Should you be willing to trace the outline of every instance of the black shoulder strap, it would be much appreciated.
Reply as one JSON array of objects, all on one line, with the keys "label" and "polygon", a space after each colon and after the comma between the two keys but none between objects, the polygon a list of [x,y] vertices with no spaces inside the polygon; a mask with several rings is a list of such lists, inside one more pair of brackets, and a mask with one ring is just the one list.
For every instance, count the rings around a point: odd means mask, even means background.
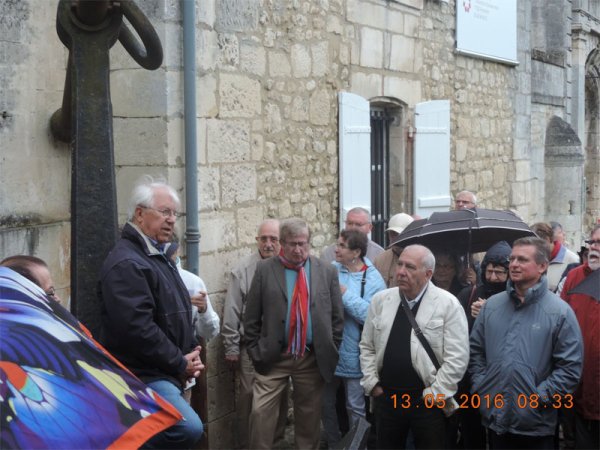
[{"label": "black shoulder strap", "polygon": [[440,365],[429,343],[423,334],[422,331],[417,323],[408,303],[402,294],[399,292],[401,300],[401,305],[417,337],[423,346],[431,360],[437,370],[439,371]]},{"label": "black shoulder strap", "polygon": [[361,298],[364,297],[364,293],[366,282],[367,269],[366,268],[363,272],[363,276],[361,282],[361,291],[360,296]]}]

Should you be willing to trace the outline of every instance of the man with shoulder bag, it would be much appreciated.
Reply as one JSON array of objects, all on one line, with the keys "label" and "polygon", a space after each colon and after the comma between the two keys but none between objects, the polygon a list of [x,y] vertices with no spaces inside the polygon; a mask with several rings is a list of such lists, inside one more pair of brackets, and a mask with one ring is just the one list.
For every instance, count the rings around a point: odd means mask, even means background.
[{"label": "man with shoulder bag", "polygon": [[435,258],[429,249],[420,245],[410,245],[399,256],[397,270],[398,287],[378,292],[372,299],[360,344],[360,357],[363,376],[361,383],[366,393],[374,397],[377,438],[377,448],[406,448],[407,435],[411,432],[417,449],[426,448],[444,448],[445,416],[449,416],[459,407],[452,397],[456,392],[458,384],[466,370],[469,358],[467,322],[460,303],[453,295],[437,287],[430,282],[435,266]]}]

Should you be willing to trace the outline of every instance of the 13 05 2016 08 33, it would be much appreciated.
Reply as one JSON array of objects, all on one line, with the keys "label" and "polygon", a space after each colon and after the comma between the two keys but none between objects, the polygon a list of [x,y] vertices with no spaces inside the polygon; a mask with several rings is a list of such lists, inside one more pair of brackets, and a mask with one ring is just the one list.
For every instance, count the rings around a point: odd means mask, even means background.
[{"label": "13 05 2016 08 33", "polygon": [[[516,397],[511,396],[511,401],[520,409],[532,408],[535,409],[559,409],[564,408],[568,409],[573,408],[573,394],[568,394],[562,395],[558,394],[554,394],[548,397],[542,397],[537,394],[530,394],[518,393]],[[507,407],[508,404],[503,394],[490,395],[468,394],[463,394],[458,395],[456,399],[459,409],[467,409],[471,408],[478,409],[479,407],[501,409]],[[416,401],[408,394],[394,394],[389,397],[393,402],[393,408],[409,409],[414,407],[435,408],[443,409],[446,405],[446,399],[444,394],[426,394],[421,401]]]}]

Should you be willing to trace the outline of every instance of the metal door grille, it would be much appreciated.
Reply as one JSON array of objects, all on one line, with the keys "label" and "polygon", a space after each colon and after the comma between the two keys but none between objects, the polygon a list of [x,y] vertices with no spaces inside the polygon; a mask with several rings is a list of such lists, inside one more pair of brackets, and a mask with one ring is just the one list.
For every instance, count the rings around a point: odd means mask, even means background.
[{"label": "metal door grille", "polygon": [[371,234],[371,239],[384,247],[387,245],[387,237],[385,231],[386,225],[389,218],[389,132],[390,124],[394,118],[388,114],[385,109],[371,109],[371,209],[373,228]]}]

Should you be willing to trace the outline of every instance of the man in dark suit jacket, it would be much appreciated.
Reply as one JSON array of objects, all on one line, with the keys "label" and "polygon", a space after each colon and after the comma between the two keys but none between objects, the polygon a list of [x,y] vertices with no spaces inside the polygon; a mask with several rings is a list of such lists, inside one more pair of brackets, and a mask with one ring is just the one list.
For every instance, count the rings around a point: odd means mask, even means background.
[{"label": "man in dark suit jacket", "polygon": [[248,295],[244,320],[245,336],[248,352],[256,371],[250,427],[250,449],[272,449],[280,401],[291,376],[294,390],[295,448],[319,448],[321,397],[325,381],[331,381],[338,359],[338,349],[341,342],[343,329],[343,309],[337,273],[334,267],[309,254],[310,229],[303,219],[293,218],[281,222],[280,231],[281,251],[280,255],[258,262],[255,275]]}]

